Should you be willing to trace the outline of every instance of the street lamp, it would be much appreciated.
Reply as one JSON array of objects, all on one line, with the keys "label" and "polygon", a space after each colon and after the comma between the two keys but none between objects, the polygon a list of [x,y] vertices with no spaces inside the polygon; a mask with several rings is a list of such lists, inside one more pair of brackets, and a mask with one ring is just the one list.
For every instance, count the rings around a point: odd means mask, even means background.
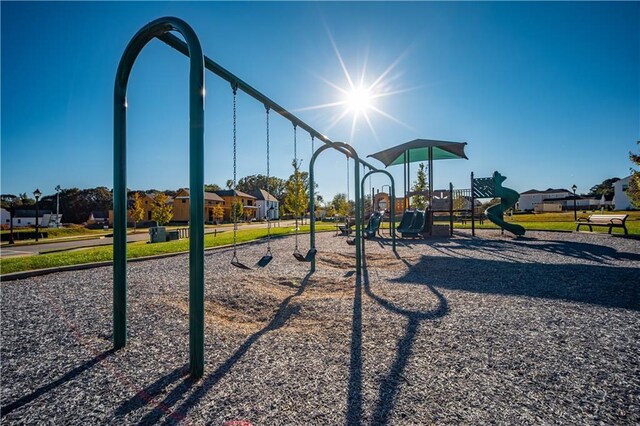
[{"label": "street lamp", "polygon": [[37,243],[38,239],[39,227],[38,225],[39,207],[39,206],[38,202],[41,195],[41,192],[37,188],[33,193],[34,196],[36,201],[36,207],[35,228],[35,240]]},{"label": "street lamp", "polygon": [[58,228],[60,227],[59,210],[59,195],[61,191],[61,189],[60,185],[57,185],[55,188],[57,194],[56,207],[56,227]]},{"label": "street lamp", "polygon": [[576,202],[576,193],[577,187],[575,184],[572,186],[573,194],[573,198],[574,216],[574,221],[577,221],[577,217]]},{"label": "street lamp", "polygon": [[16,197],[14,196],[10,196],[8,200],[10,204],[9,203],[10,221],[10,231],[9,244],[13,244],[15,243],[14,238],[13,228],[13,224],[15,212],[15,205]]}]

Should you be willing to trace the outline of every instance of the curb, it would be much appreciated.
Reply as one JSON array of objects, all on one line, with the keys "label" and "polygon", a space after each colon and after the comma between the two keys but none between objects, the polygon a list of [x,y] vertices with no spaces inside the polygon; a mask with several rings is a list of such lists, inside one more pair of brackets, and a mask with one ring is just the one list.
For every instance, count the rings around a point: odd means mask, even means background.
[{"label": "curb", "polygon": [[[0,275],[1,282],[18,280],[38,276],[48,275],[52,273],[82,270],[113,265],[113,261],[104,261],[102,262],[97,262],[48,268],[17,272]],[[126,263],[167,258],[186,254],[190,251],[183,251],[181,252],[169,253],[128,259]],[[232,248],[234,244],[227,244],[214,247],[205,248],[204,252]],[[236,246],[240,246],[257,243],[263,243],[267,238],[262,238],[255,240],[236,243]],[[270,237],[273,239],[288,237],[289,235],[280,235]],[[334,232],[332,231],[324,230],[316,232]]]}]

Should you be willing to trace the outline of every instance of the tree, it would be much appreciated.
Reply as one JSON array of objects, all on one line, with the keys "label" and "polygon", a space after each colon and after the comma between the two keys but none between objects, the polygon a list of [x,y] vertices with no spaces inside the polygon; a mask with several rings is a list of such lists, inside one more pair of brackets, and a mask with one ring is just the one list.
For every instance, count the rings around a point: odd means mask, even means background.
[{"label": "tree", "polygon": [[152,220],[156,222],[160,226],[161,226],[169,222],[173,217],[173,207],[168,204],[168,197],[163,193],[158,193],[155,197],[151,212],[151,216]]},{"label": "tree", "polygon": [[269,191],[281,204],[284,200],[286,189],[286,181],[280,178],[272,176],[267,180],[267,176],[259,174],[257,175],[252,175],[241,178],[238,182],[236,188],[240,191],[248,193],[261,189],[266,190],[268,180],[269,186]]},{"label": "tree", "polygon": [[618,176],[613,178],[605,179],[602,183],[594,186],[589,190],[589,195],[593,196],[596,195],[601,196],[603,195],[608,196],[613,194],[614,192],[613,184],[619,180]]},{"label": "tree", "polygon": [[237,199],[236,200],[232,205],[232,209],[230,213],[230,220],[234,222],[242,219],[243,213],[244,208],[241,201]]},{"label": "tree", "polygon": [[233,179],[228,179],[225,184],[228,190],[234,189],[233,188],[233,183],[234,185]]},{"label": "tree", "polygon": [[219,185],[215,184],[205,184],[204,189],[205,192],[214,192],[222,190],[222,189]]},{"label": "tree", "polygon": [[[417,180],[414,184],[412,191],[415,192],[422,192],[426,191],[428,187],[424,163],[420,163],[418,167],[417,176]],[[425,209],[427,201],[425,195],[414,195],[412,198],[412,203],[414,208],[421,209]]]},{"label": "tree", "polygon": [[[627,194],[633,206],[640,209],[640,171],[631,168],[631,176],[627,190]],[[630,160],[636,165],[640,166],[640,154],[634,154],[630,151],[629,156]],[[639,146],[640,145],[640,141],[638,141]]]},{"label": "tree", "polygon": [[214,220],[217,222],[221,222],[223,220],[224,216],[224,209],[222,205],[218,204],[213,207],[212,211]]},{"label": "tree", "polygon": [[142,200],[138,193],[139,192],[134,192],[130,203],[129,210],[129,214],[134,223],[134,233],[137,227],[137,223],[143,220],[145,212],[143,207]]},{"label": "tree", "polygon": [[244,208],[243,206],[243,212],[242,212],[244,219],[244,220],[249,221],[252,216],[253,216],[253,212],[255,212],[255,210],[245,206]]},{"label": "tree", "polygon": [[286,183],[286,194],[284,198],[284,202],[285,210],[297,217],[301,217],[308,208],[308,201],[309,197],[308,188],[308,173],[299,171],[300,162],[294,160],[292,164],[294,168],[294,172]]},{"label": "tree", "polygon": [[470,209],[470,204],[471,206],[470,200],[463,196],[459,195],[453,200],[453,209],[456,211],[465,210]]},{"label": "tree", "polygon": [[349,213],[349,204],[346,198],[346,194],[340,193],[335,195],[330,204],[334,210],[336,215],[343,216],[347,216]]}]

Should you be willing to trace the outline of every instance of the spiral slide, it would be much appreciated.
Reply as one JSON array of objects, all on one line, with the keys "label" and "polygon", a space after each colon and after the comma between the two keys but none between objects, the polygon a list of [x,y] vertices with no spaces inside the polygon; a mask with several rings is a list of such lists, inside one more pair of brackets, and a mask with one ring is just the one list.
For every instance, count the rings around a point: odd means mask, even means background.
[{"label": "spiral slide", "polygon": [[521,236],[525,234],[525,228],[520,225],[505,222],[503,218],[504,212],[514,207],[519,199],[519,193],[512,189],[503,187],[502,183],[506,178],[496,171],[493,176],[495,188],[495,196],[501,198],[501,202],[486,209],[485,213],[488,219],[499,227],[512,233],[517,236]]}]

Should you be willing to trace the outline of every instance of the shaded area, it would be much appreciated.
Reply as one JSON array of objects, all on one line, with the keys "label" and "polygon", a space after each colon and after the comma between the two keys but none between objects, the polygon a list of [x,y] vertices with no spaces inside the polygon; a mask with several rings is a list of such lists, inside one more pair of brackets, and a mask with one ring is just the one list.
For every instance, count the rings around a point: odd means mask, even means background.
[{"label": "shaded area", "polygon": [[490,294],[566,300],[573,302],[593,304],[609,308],[618,308],[640,310],[640,284],[638,278],[639,269],[637,264],[632,267],[624,267],[603,265],[526,263],[500,260],[484,260],[455,257],[431,257],[423,256],[413,267],[414,271],[392,281],[399,282],[415,282],[415,276],[410,275],[416,272],[449,277],[434,284],[440,288]]},{"label": "shaded area", "polygon": [[[374,412],[371,418],[371,425],[387,424],[392,410],[394,407],[403,373],[412,354],[413,346],[421,322],[432,320],[445,316],[448,311],[448,304],[446,298],[430,284],[423,284],[438,298],[438,306],[434,309],[426,311],[415,311],[405,309],[375,294],[370,285],[368,270],[365,258],[362,278],[365,294],[384,308],[394,313],[405,317],[408,321],[405,333],[398,341],[396,348],[396,357],[386,376],[382,379]],[[362,318],[361,282],[358,278],[356,285],[353,314],[353,323],[351,349],[351,361],[350,365],[346,421],[347,425],[360,425],[362,417]]]},{"label": "shaded area", "polygon": [[11,403],[1,407],[0,416],[4,416],[21,407],[32,402],[46,393],[74,379],[83,373],[101,362],[114,353],[115,349],[111,349],[98,355],[92,359],[70,371],[58,379],[48,384],[41,387]]},{"label": "shaded area", "polygon": [[[200,380],[195,380],[187,377],[161,400],[157,403],[144,395],[154,395],[159,393],[164,389],[184,376],[187,366],[178,369],[161,378],[141,391],[132,398],[124,402],[116,411],[116,416],[121,416],[155,402],[156,406],[142,418],[138,424],[143,425],[158,423],[166,415],[165,424],[176,424],[185,418],[190,410],[218,383],[265,333],[276,330],[284,325],[290,317],[296,314],[300,308],[288,306],[292,299],[302,294],[308,285],[311,273],[308,273],[302,280],[297,292],[283,300],[271,321],[262,329],[248,337],[237,350],[212,373]],[[175,411],[170,408],[175,405],[196,385],[198,386]]]}]

